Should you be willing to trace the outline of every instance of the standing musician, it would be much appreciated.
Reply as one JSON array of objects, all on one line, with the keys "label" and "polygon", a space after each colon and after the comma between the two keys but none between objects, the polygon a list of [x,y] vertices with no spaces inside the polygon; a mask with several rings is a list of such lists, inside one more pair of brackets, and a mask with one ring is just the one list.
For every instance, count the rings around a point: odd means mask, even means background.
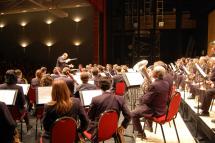
[{"label": "standing musician", "polygon": [[68,62],[72,61],[70,60],[72,59],[68,59],[68,54],[67,53],[63,53],[63,55],[59,57],[58,57],[56,65],[56,67],[60,67],[61,69],[61,70],[65,67],[73,67],[73,65],[72,64],[68,65]]}]

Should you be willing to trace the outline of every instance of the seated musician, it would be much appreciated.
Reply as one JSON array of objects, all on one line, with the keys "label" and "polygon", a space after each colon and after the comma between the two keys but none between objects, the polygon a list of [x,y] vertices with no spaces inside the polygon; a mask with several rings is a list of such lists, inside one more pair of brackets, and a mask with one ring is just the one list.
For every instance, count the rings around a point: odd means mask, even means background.
[{"label": "seated musician", "polygon": [[92,79],[94,82],[94,86],[95,84],[98,88],[99,86],[99,81],[101,77],[101,74],[100,76],[99,71],[97,67],[93,67],[91,73],[92,71]]},{"label": "seated musician", "polygon": [[[161,66],[157,66],[153,68],[153,78],[155,79],[150,86],[148,91],[143,95],[139,98],[139,105],[136,109],[131,112],[134,129],[134,130],[138,132],[137,137],[139,137],[142,139],[146,138],[145,132],[144,131],[140,123],[140,118],[146,116],[148,117],[159,116],[166,114],[167,108],[168,97],[169,91],[169,86],[168,82],[163,79],[163,78],[165,74],[165,69]],[[152,122],[148,121],[147,124],[148,129],[151,131],[152,131]]]},{"label": "seated musician", "polygon": [[17,83],[20,84],[27,84],[28,83],[26,79],[24,78],[23,77],[22,71],[20,69],[16,69],[15,72],[15,73],[17,77]]},{"label": "seated musician", "polygon": [[89,79],[89,73],[85,72],[83,72],[80,74],[80,78],[82,82],[82,84],[78,85],[76,88],[76,89],[75,97],[79,97],[77,98],[81,97],[79,95],[79,91],[88,90],[93,90],[97,89],[96,85],[88,83]]},{"label": "seated musician", "polygon": [[53,79],[57,78],[61,76],[61,69],[58,67],[54,67],[53,72],[51,75],[51,76]]},{"label": "seated musician", "polygon": [[114,69],[116,69],[116,75],[113,76],[112,79],[113,77],[111,88],[111,90],[115,91],[116,88],[116,84],[119,82],[124,82],[124,79],[121,72],[121,68],[122,67],[118,66]]},{"label": "seated musician", "polygon": [[52,86],[52,91],[51,98],[52,98],[50,102],[46,105],[45,106],[43,118],[43,126],[45,131],[43,135],[42,134],[43,140],[43,142],[47,143],[51,142],[49,141],[50,137],[51,127],[55,121],[59,118],[64,117],[73,117],[76,121],[79,120],[80,120],[80,125],[78,129],[79,131],[83,131],[87,128],[88,124],[88,119],[84,109],[82,105],[81,104],[80,100],[72,97],[70,99],[71,94],[72,94],[69,90],[64,80],[54,80]]},{"label": "seated musician", "polygon": [[16,127],[16,123],[13,119],[10,112],[9,112],[8,108],[4,102],[0,102],[0,139],[2,143],[12,143],[14,142],[13,135],[14,137],[14,132]]},{"label": "seated musician", "polygon": [[[15,74],[15,71],[13,70],[7,70],[5,76],[5,83],[4,83],[0,85],[0,89],[14,89],[18,90],[17,96],[16,100],[15,105],[18,109],[18,110],[20,113],[20,114],[25,111],[26,111],[25,105],[26,103],[25,98],[25,94],[24,96],[23,90],[21,86],[16,85],[17,83],[17,78]],[[31,129],[32,127],[29,122],[29,120],[28,113],[26,113],[24,117],[24,119],[26,123],[27,131]]]},{"label": "seated musician", "polygon": [[34,77],[31,81],[31,85],[34,87],[36,87],[40,85],[40,81],[42,77],[42,74],[41,69],[37,69],[35,73],[35,79]]},{"label": "seated musician", "polygon": [[121,114],[125,117],[124,118],[119,129],[122,133],[126,127],[127,128],[131,118],[130,112],[123,97],[114,95],[112,92],[108,91],[110,89],[111,81],[108,79],[103,77],[103,78],[100,79],[99,84],[100,88],[104,91],[102,95],[100,96],[94,97],[92,100],[88,114],[88,116],[91,122],[87,131],[93,134],[92,138],[94,142],[97,142],[96,134],[97,132],[97,123],[95,123],[99,121],[100,114],[101,115],[104,111],[108,110],[113,109],[117,111],[117,112],[119,116],[121,111],[123,113]]}]

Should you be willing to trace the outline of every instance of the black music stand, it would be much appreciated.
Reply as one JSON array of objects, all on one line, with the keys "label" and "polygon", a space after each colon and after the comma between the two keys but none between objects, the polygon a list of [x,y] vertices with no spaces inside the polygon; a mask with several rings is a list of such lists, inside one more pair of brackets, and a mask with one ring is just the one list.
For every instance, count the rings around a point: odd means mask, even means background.
[{"label": "black music stand", "polygon": [[17,93],[19,91],[15,90],[5,89],[0,89],[0,101],[3,102],[8,106],[14,106],[16,101]]},{"label": "black music stand", "polygon": [[[197,63],[195,63],[195,66],[197,70],[203,78],[204,79],[204,82],[206,86],[206,78],[207,78],[207,75]],[[199,97],[197,102],[198,102],[198,104],[197,104],[197,113],[199,115],[199,99],[200,97]],[[199,90],[201,90],[201,88],[200,88],[200,76],[198,76],[199,77],[198,79],[199,79]],[[200,95],[199,96],[200,96]]]},{"label": "black music stand", "polygon": [[37,105],[41,105],[46,104],[51,101],[51,95],[52,87],[50,86],[46,86],[44,87],[38,87],[36,90],[36,103]]},{"label": "black music stand", "polygon": [[144,81],[144,78],[141,73],[137,72],[135,72],[127,73],[129,72],[125,73],[124,72],[123,77],[125,82],[128,89],[128,93],[130,94],[130,98],[128,95],[130,102],[131,106],[131,110],[134,109],[136,103],[136,99],[138,94],[138,90],[140,87],[140,85],[142,85]]},{"label": "black music stand", "polygon": [[104,91],[100,90],[83,90],[85,91],[80,91],[80,98],[82,103],[84,107],[89,107],[91,103],[93,97],[99,96],[103,94],[101,93]]},{"label": "black music stand", "polygon": [[22,87],[24,95],[28,96],[27,95],[30,87],[30,84],[16,84]]}]

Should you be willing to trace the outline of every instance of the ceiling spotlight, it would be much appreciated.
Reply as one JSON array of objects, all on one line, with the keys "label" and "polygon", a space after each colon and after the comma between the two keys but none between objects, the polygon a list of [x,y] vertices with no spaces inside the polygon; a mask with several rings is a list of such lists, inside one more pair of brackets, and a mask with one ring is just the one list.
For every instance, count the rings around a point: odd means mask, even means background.
[{"label": "ceiling spotlight", "polygon": [[75,17],[73,20],[78,23],[79,22],[82,20],[81,17]]},{"label": "ceiling spotlight", "polygon": [[54,20],[50,18],[49,18],[44,22],[47,22],[45,23],[49,25],[52,24]]},{"label": "ceiling spotlight", "polygon": [[54,42],[50,40],[45,42],[46,46],[50,47],[53,46]]},{"label": "ceiling spotlight", "polygon": [[5,27],[5,23],[0,23],[0,28],[4,28]]},{"label": "ceiling spotlight", "polygon": [[20,44],[22,48],[23,47],[24,48],[28,46],[30,44],[26,41],[22,41]]},{"label": "ceiling spotlight", "polygon": [[23,21],[19,24],[23,27],[25,27],[27,25],[27,21]]},{"label": "ceiling spotlight", "polygon": [[76,46],[80,46],[81,45],[81,41],[74,41],[74,45]]},{"label": "ceiling spotlight", "polygon": [[2,12],[1,11],[1,15],[4,15],[6,13]]}]

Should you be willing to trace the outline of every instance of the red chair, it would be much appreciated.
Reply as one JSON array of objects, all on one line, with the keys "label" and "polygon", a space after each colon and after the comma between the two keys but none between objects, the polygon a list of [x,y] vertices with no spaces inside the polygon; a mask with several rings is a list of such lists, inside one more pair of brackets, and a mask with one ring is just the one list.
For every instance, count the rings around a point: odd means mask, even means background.
[{"label": "red chair", "polygon": [[[51,143],[74,143],[76,141],[77,133],[77,124],[75,120],[73,118],[69,117],[64,117],[57,119],[53,125],[51,129],[51,133],[50,140]],[[40,143],[44,142],[43,141],[41,136]]]},{"label": "red chair", "polygon": [[126,86],[124,82],[122,81],[123,82],[118,82],[116,83],[116,87],[115,94],[118,95],[124,95],[125,93]]},{"label": "red chair", "polygon": [[[108,110],[101,114],[100,118],[98,122],[98,134],[96,143],[97,142],[101,141],[105,142],[104,141],[109,139],[113,137],[114,137],[115,143],[116,141],[116,136],[115,136],[118,126],[118,115],[116,111],[112,110]],[[92,134],[91,134],[86,131],[85,130],[84,135],[89,141],[94,142],[92,139]]]},{"label": "red chair", "polygon": [[21,114],[19,111],[17,106],[16,106],[9,108],[12,116],[14,120],[20,122],[21,126],[21,134],[20,132],[21,136],[21,140],[22,142],[22,138],[23,134],[22,136],[23,129],[22,131],[23,127],[22,125],[23,121],[23,120],[26,115],[27,111],[25,109]]},{"label": "red chair", "polygon": [[[162,125],[171,121],[172,120],[173,120],[174,126],[176,133],[178,141],[179,143],[180,141],[174,119],[175,119],[178,112],[179,106],[180,108],[181,96],[179,92],[175,92],[175,96],[174,94],[171,99],[169,104],[167,113],[165,115],[158,117],[154,117],[148,118],[150,117],[144,117],[147,119],[152,121],[156,123],[155,132],[156,134],[157,124],[157,123],[160,124],[163,137],[165,143],[166,143],[165,135],[164,134],[163,127]],[[144,125],[145,127],[145,124]]]},{"label": "red chair", "polygon": [[32,107],[36,104],[36,87],[30,86],[27,96],[29,100],[29,106]]}]

